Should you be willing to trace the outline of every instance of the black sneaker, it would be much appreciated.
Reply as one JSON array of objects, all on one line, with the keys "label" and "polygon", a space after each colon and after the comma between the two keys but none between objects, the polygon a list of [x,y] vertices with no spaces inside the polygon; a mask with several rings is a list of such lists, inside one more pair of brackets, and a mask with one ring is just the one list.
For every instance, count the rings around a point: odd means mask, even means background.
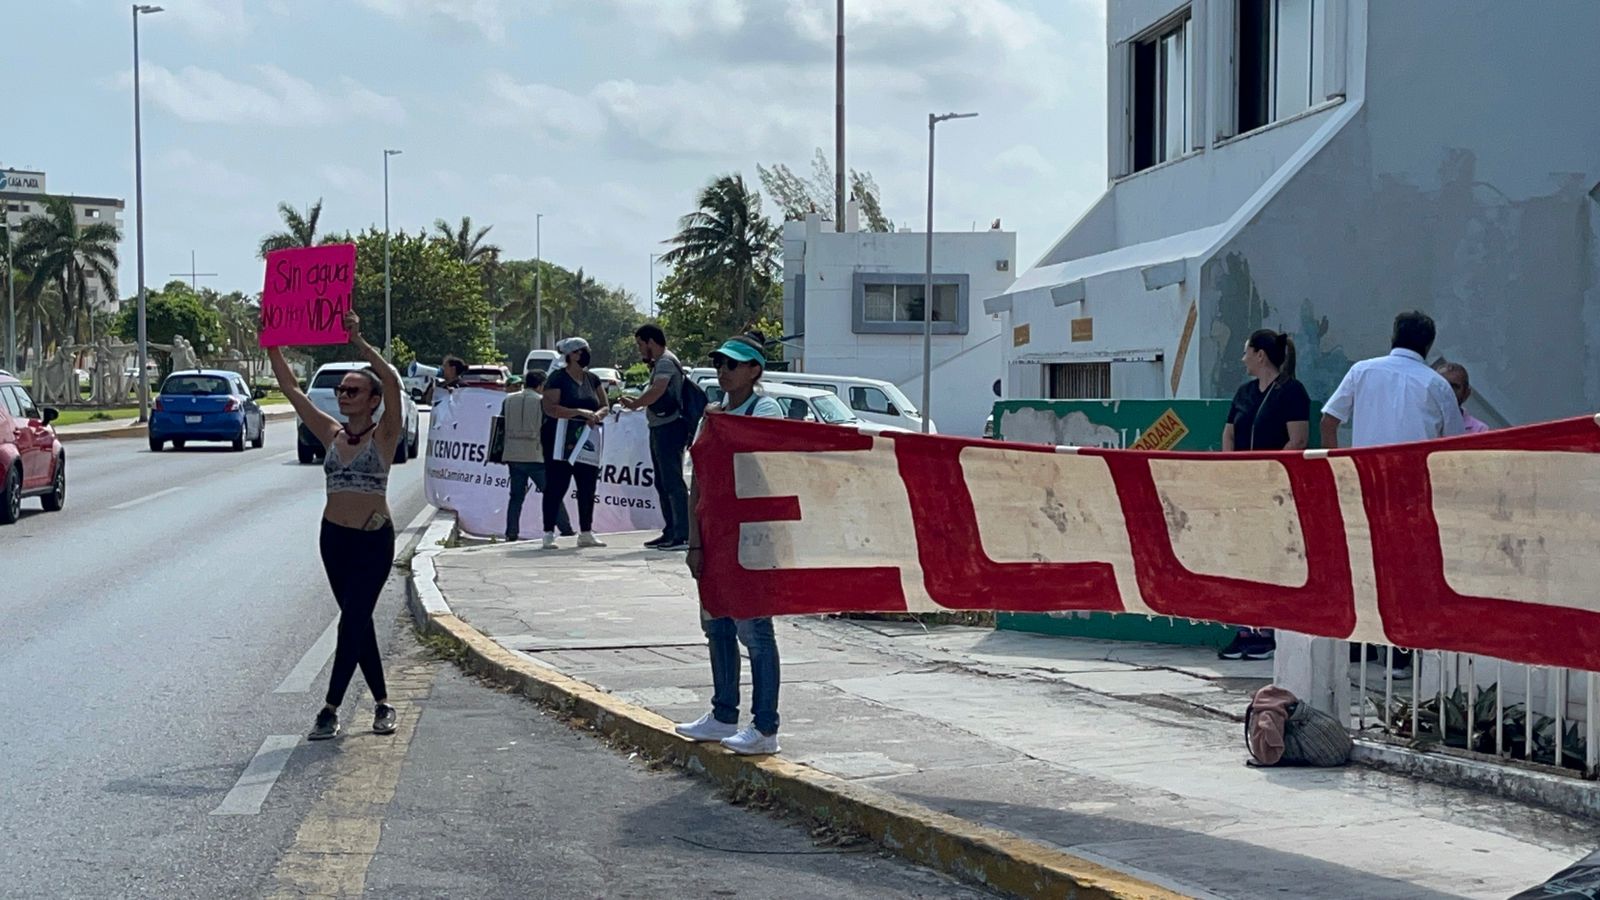
[{"label": "black sneaker", "polygon": [[308,740],[315,741],[332,739],[338,735],[340,730],[337,713],[324,708],[317,714],[313,728],[308,735]]},{"label": "black sneaker", "polygon": [[573,537],[576,533],[575,531],[569,528],[570,529],[561,529],[559,532],[560,536],[565,537]]},{"label": "black sneaker", "polygon": [[689,547],[688,541],[683,539],[678,539],[661,545],[657,549],[664,551],[686,551]]},{"label": "black sneaker", "polygon": [[397,730],[397,710],[392,706],[386,703],[376,705],[373,732],[380,735],[391,735]]},{"label": "black sneaker", "polygon": [[652,549],[660,549],[674,542],[673,540],[664,534],[663,535],[651,540],[644,542],[643,546]]},{"label": "black sneaker", "polygon": [[1218,651],[1218,658],[1226,660],[1238,660],[1244,658],[1244,650],[1246,637],[1245,633],[1236,633],[1231,642],[1225,647]]}]

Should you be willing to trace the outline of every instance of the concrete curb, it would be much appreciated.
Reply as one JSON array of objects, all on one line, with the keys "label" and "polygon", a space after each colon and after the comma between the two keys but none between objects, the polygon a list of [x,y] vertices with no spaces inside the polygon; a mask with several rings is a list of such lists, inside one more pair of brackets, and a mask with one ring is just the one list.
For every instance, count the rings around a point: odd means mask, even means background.
[{"label": "concrete curb", "polygon": [[424,633],[445,638],[462,651],[461,667],[535,700],[551,704],[590,723],[598,732],[707,778],[726,790],[757,793],[808,820],[860,833],[902,857],[972,883],[1018,897],[1123,900],[1168,900],[1184,894],[995,828],[986,827],[777,757],[741,757],[713,744],[690,743],[672,732],[673,723],[648,709],[626,702],[594,686],[539,665],[503,647],[451,613],[437,585],[434,557],[443,549],[440,540],[454,531],[454,519],[442,513],[426,531],[415,556],[407,594],[413,615]]},{"label": "concrete curb", "polygon": [[[64,429],[57,431],[57,439],[64,443],[80,441],[146,437],[148,433],[147,425],[134,424],[120,427],[110,427],[76,432]],[[292,408],[269,410],[265,415],[266,421],[277,421],[292,418],[296,415]]]}]

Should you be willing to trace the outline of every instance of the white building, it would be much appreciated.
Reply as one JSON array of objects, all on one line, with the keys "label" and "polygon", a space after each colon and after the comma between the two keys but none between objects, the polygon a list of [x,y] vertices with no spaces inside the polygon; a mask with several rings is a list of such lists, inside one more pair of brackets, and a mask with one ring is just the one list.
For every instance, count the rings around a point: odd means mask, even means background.
[{"label": "white building", "polygon": [[[1299,376],[1316,400],[1326,399],[1353,361],[1386,352],[1394,313],[1420,307],[1440,326],[1434,353],[1468,365],[1475,394],[1468,410],[1491,424],[1521,424],[1600,411],[1600,212],[1600,53],[1600,6],[1588,0],[1110,0],[1107,10],[1109,189],[1029,271],[985,307],[1004,315],[1010,396],[1227,398],[1245,378],[1239,360],[1245,337],[1262,326],[1291,333],[1299,348]],[[1345,709],[1344,651],[1320,642],[1314,653],[1280,644],[1278,678],[1303,695]],[[1528,693],[1522,667],[1505,667],[1506,702]],[[1583,717],[1582,676],[1573,675],[1567,715]],[[1537,709],[1556,706],[1538,673],[1529,680]],[[1477,681],[1500,678],[1494,662],[1477,661]]]},{"label": "white building", "polygon": [[[921,402],[926,232],[875,233],[850,229],[841,233],[815,213],[803,221],[788,221],[783,227],[785,333],[798,336],[785,351],[795,370],[882,379],[896,384],[912,401]],[[1016,235],[996,228],[988,231],[935,233],[931,416],[942,433],[979,436],[991,411],[1002,363],[999,317],[983,312],[982,300],[1003,290],[1015,277]]]},{"label": "white building", "polygon": [[[44,213],[44,200],[47,194],[45,172],[4,169],[0,171],[0,203],[3,207],[8,228],[15,228],[19,237],[23,220]],[[121,214],[126,205],[122,199],[73,195],[56,195],[66,197],[72,204],[80,228],[99,223],[111,223],[121,232],[122,226]],[[98,311],[115,311],[120,303],[116,284],[105,285],[91,275],[85,286],[89,301]],[[114,266],[111,274],[117,275]]]},{"label": "white building", "polygon": [[1600,298],[1600,109],[1591,96],[1600,78],[1600,16],[1592,0],[1552,0],[1533,5],[1489,0],[1110,0],[1107,17],[1109,189],[1033,268],[987,307],[1007,315],[1009,394],[1019,396],[1229,397],[1244,377],[1237,360],[1244,337],[1260,326],[1289,331],[1298,344],[1300,376],[1314,398],[1326,398],[1352,361],[1385,352],[1394,313],[1420,307],[1440,324],[1436,353],[1468,365],[1477,395],[1468,410],[1494,425],[1531,422],[1600,410]]}]

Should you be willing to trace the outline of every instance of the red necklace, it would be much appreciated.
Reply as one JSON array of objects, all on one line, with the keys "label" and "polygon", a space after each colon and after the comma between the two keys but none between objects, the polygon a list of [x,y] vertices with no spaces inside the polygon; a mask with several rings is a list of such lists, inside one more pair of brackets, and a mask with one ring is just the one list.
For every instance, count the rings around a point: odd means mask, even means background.
[{"label": "red necklace", "polygon": [[348,444],[353,446],[360,444],[360,439],[370,432],[376,427],[377,423],[375,422],[359,433],[352,433],[347,426],[344,430]]}]

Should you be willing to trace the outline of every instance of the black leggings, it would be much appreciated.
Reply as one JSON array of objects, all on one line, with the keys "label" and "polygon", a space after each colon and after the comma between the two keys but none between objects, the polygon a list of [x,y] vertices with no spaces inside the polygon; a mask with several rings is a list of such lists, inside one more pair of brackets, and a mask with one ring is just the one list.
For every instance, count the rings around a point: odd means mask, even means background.
[{"label": "black leggings", "polygon": [[599,472],[597,467],[584,464],[575,465],[558,461],[546,462],[546,489],[543,494],[542,503],[544,531],[555,532],[558,512],[572,483],[576,481],[579,530],[585,532],[592,531],[593,515]]},{"label": "black leggings", "polygon": [[341,526],[323,519],[320,538],[321,558],[340,613],[337,632],[337,641],[326,702],[333,707],[340,706],[358,664],[374,699],[388,699],[373,618],[375,607],[394,560],[395,536],[392,524],[370,531]]}]

